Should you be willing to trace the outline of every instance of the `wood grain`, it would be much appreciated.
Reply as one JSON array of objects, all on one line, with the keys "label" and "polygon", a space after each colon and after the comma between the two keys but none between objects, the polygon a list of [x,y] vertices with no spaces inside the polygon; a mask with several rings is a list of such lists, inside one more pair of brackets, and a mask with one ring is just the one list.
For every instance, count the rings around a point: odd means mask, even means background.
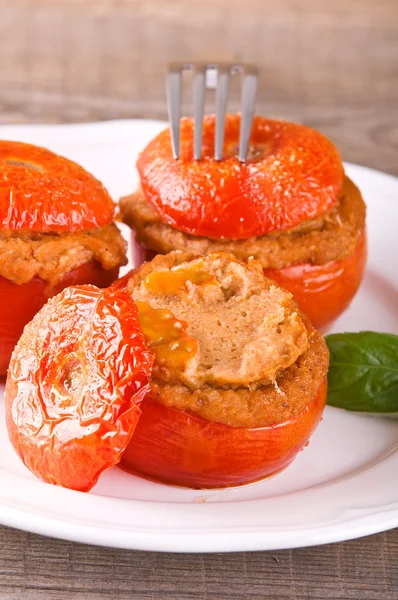
[{"label": "wood grain", "polygon": [[68,599],[95,600],[115,598],[119,600],[137,599],[192,600],[264,600],[318,600],[325,599],[398,600],[398,531],[390,532],[341,544],[288,551],[200,555],[149,553],[107,549],[61,541],[4,528],[0,532],[0,598],[10,600],[51,600]]},{"label": "wood grain", "polygon": [[[165,117],[164,71],[167,61],[184,59],[241,60],[256,62],[261,70],[257,112],[303,122],[321,129],[339,146],[345,159],[393,172],[397,171],[398,129],[398,3],[394,0],[281,0],[277,2],[269,0],[162,0],[37,1],[0,1],[0,55],[2,59],[0,71],[0,114],[3,122],[83,121],[128,117]],[[237,81],[231,95],[230,110],[239,109]],[[185,93],[184,113],[190,113],[190,93]],[[212,110],[214,99],[209,98],[208,109]]]},{"label": "wood grain", "polygon": [[[257,63],[260,69],[258,113],[304,122],[323,131],[339,146],[344,159],[398,174],[398,2],[394,0],[293,0],[147,0],[0,0],[0,123],[27,122],[67,122],[132,117],[165,118],[164,69],[167,61],[187,59],[249,61]],[[112,599],[217,600],[231,599],[270,600],[398,600],[398,530],[346,543],[291,551],[201,555],[181,555],[120,551],[54,540],[2,527],[0,531],[0,598],[8,600]],[[231,110],[239,109],[237,81],[231,90]],[[185,92],[184,113],[190,114],[189,89]],[[214,107],[214,98],[208,97],[208,111]]]}]

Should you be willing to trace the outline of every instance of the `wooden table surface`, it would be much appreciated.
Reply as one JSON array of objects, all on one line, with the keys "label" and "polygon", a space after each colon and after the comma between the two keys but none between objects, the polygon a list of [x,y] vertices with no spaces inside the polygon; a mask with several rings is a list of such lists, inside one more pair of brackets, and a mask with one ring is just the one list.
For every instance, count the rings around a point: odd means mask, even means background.
[{"label": "wooden table surface", "polygon": [[[46,0],[0,0],[0,123],[80,121],[130,117],[165,118],[165,106],[163,73],[166,61],[188,59],[255,61],[260,67],[258,113],[300,121],[321,129],[338,145],[344,159],[398,175],[398,9],[397,0],[282,0],[278,2],[259,0],[69,0],[53,2]],[[313,599],[398,600],[398,530],[344,543],[289,551],[201,555],[154,554],[101,548],[55,540],[0,527],[0,599],[163,599]],[[232,93],[231,109],[237,109],[237,94]],[[185,113],[190,111],[188,95],[184,105]]]}]

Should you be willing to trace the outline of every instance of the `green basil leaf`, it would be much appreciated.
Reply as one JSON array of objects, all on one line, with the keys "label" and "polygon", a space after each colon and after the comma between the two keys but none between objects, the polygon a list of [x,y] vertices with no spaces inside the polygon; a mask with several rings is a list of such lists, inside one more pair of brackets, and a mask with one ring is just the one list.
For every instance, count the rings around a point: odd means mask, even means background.
[{"label": "green basil leaf", "polygon": [[328,404],[333,406],[355,411],[362,411],[376,413],[394,413],[398,411],[398,336],[393,334],[364,331],[357,333],[332,334],[325,337],[330,351],[330,365],[328,377]]}]

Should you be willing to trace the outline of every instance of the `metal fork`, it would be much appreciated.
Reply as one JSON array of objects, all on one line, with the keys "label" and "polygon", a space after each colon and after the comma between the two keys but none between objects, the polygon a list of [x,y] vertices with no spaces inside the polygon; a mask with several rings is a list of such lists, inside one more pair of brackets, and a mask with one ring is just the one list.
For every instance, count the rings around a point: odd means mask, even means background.
[{"label": "metal fork", "polygon": [[[181,90],[182,75],[185,70],[190,70],[194,72],[193,81],[194,144],[194,160],[200,160],[202,152],[203,123],[206,88],[216,88],[215,160],[222,160],[225,133],[225,119],[227,107],[229,76],[238,72],[242,73],[241,116],[239,146],[239,161],[245,162],[247,154],[255,108],[258,74],[257,69],[254,65],[242,64],[202,63],[189,63],[170,63],[166,77],[167,100],[173,153],[175,159],[179,159],[180,149]],[[216,86],[209,84],[209,77],[216,74]]]}]

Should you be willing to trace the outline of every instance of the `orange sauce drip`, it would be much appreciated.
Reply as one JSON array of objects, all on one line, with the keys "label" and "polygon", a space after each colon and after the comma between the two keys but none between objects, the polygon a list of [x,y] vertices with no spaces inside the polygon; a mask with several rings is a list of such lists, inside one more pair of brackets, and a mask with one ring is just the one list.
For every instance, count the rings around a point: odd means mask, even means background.
[{"label": "orange sauce drip", "polygon": [[148,290],[157,293],[174,293],[186,288],[186,283],[189,281],[196,285],[202,285],[214,281],[214,277],[203,269],[203,265],[199,263],[198,264],[189,268],[179,268],[174,270],[153,272],[148,275],[145,279],[144,284]]},{"label": "orange sauce drip", "polygon": [[187,361],[195,355],[197,351],[197,340],[189,336],[186,332],[188,325],[186,322],[176,319],[169,310],[160,308],[153,308],[146,302],[136,301],[136,305],[138,309],[138,316],[147,344],[154,354],[158,365],[176,369],[184,369]]}]

